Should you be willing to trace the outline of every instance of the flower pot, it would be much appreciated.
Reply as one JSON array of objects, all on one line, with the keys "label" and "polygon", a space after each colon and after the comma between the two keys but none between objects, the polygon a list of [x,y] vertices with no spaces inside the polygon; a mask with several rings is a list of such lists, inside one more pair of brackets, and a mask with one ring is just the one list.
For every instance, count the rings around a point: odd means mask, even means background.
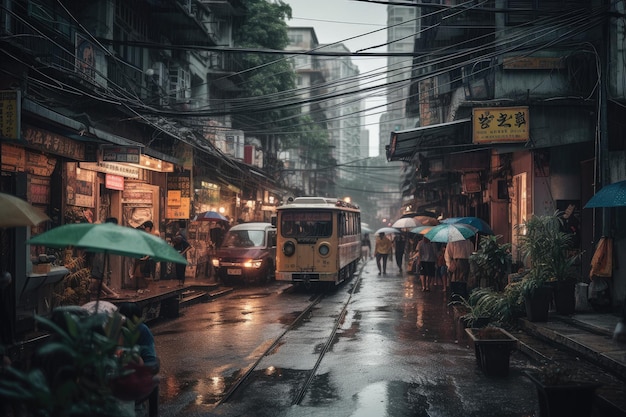
[{"label": "flower pot", "polygon": [[465,330],[470,339],[475,351],[476,360],[479,367],[486,376],[507,376],[509,372],[510,353],[518,347],[518,339],[503,329],[495,327],[486,327],[484,328],[467,328]]},{"label": "flower pot", "polygon": [[548,385],[543,382],[538,375],[529,372],[525,372],[526,376],[536,385],[539,405],[539,417],[587,417],[591,416],[595,390],[601,385],[593,382],[577,381],[571,381],[560,383],[557,385]]},{"label": "flower pot", "polygon": [[555,304],[556,312],[563,315],[569,315],[574,314],[576,301],[575,294],[575,286],[576,282],[572,280],[567,280],[563,281],[558,281],[554,293],[554,300]]},{"label": "flower pot", "polygon": [[552,298],[552,288],[547,286],[542,286],[535,289],[533,293],[524,297],[527,317],[531,322],[544,322],[548,320],[550,302]]},{"label": "flower pot", "polygon": [[450,300],[452,301],[459,300],[459,297],[466,299],[468,298],[468,291],[466,282],[458,281],[452,281],[449,283],[450,293]]}]

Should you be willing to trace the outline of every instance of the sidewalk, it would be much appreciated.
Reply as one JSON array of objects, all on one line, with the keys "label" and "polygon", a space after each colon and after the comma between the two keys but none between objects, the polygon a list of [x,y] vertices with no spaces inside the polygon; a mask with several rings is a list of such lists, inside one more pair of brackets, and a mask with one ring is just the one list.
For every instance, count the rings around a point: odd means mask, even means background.
[{"label": "sidewalk", "polygon": [[605,410],[607,416],[626,416],[626,344],[617,342],[612,339],[613,331],[620,318],[616,315],[600,313],[583,313],[566,316],[551,313],[547,322],[531,322],[526,319],[520,319],[521,332],[517,335],[520,342],[520,350],[532,358],[540,362],[553,361],[574,367],[601,384],[596,393],[596,402]]}]

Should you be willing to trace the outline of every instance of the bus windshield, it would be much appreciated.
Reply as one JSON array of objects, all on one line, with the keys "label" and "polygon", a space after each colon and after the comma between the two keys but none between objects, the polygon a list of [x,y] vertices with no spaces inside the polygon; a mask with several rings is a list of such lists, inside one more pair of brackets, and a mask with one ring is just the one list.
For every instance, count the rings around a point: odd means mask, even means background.
[{"label": "bus windshield", "polygon": [[282,236],[295,238],[302,237],[330,237],[332,234],[332,212],[320,211],[284,211],[281,217],[280,228]]}]

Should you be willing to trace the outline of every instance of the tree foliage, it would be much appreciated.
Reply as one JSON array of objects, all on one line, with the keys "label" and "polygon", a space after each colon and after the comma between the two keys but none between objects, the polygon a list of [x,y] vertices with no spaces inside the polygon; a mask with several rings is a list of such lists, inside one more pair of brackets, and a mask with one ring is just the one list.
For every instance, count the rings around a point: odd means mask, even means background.
[{"label": "tree foliage", "polygon": [[[295,104],[276,109],[257,111],[233,116],[233,123],[236,128],[253,132],[261,141],[266,153],[287,149],[311,150],[316,157],[323,153],[320,149],[328,149],[328,136],[324,129],[307,116],[302,115],[299,107]],[[267,97],[267,102],[278,103],[294,103],[299,99],[294,95],[296,74],[289,59],[271,54],[253,53],[246,53],[242,58],[244,70],[241,75],[243,79],[242,85],[244,89],[241,96],[250,98]],[[291,7],[281,1],[271,3],[264,0],[243,0],[247,10],[247,14],[242,25],[234,33],[235,44],[239,47],[262,49],[284,50],[289,43],[286,19],[291,19]]]}]

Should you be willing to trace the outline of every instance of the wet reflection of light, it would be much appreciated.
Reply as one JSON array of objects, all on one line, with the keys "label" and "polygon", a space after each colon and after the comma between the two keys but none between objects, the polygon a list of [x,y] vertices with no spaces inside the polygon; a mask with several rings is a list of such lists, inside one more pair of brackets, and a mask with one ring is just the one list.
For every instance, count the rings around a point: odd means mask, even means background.
[{"label": "wet reflection of light", "polygon": [[387,394],[387,382],[380,382],[368,386],[363,391],[358,394],[358,403],[356,411],[350,417],[380,417],[387,416],[387,405],[388,401]]},{"label": "wet reflection of light", "polygon": [[268,366],[270,367],[266,368],[265,373],[267,376],[271,376],[272,375],[276,372],[276,368],[273,366]]},{"label": "wet reflection of light", "polygon": [[424,325],[424,305],[425,303],[418,301],[416,306],[417,312],[416,322],[417,328],[422,328]]}]

